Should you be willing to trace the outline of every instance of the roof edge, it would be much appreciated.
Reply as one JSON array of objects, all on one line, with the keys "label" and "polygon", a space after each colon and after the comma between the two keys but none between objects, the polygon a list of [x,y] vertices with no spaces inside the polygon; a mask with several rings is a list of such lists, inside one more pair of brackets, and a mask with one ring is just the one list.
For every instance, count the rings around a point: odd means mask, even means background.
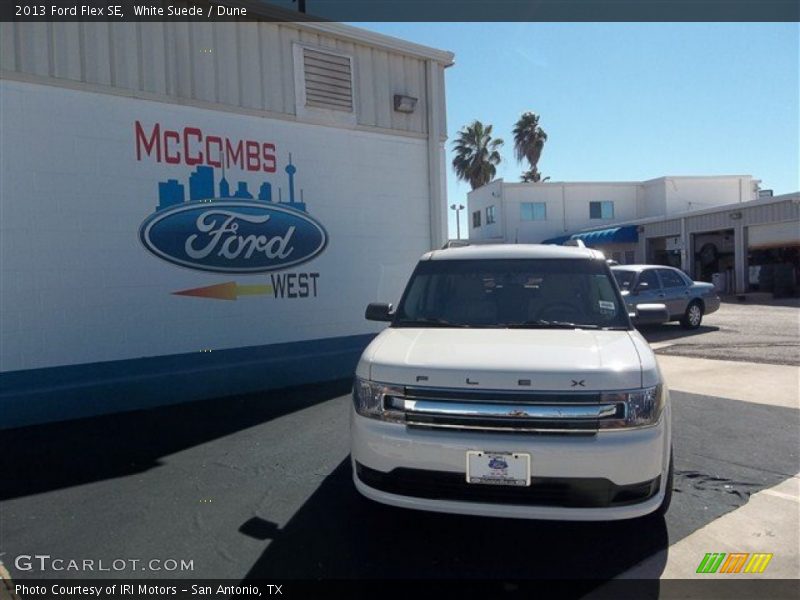
[{"label": "roof edge", "polygon": [[580,181],[561,181],[529,182],[506,182],[505,185],[512,187],[556,186],[561,185],[623,185],[640,186],[664,180],[704,180],[727,179],[740,179],[747,178],[759,181],[749,174],[741,175],[689,175],[685,176],[681,175],[666,175],[644,180],[631,180],[623,181],[619,180],[597,181],[590,180]]},{"label": "roof edge", "polygon": [[319,33],[323,33],[391,51],[419,58],[423,58],[436,61],[447,67],[454,64],[454,53],[404,40],[403,39],[340,23],[330,22],[299,22],[294,24],[300,28],[312,30]]},{"label": "roof edge", "polygon": [[297,11],[266,4],[258,0],[227,0],[226,4],[246,8],[248,17],[257,20],[265,20],[294,26],[300,29],[333,36],[353,42],[368,45],[404,55],[436,61],[447,67],[454,64],[454,53],[430,47],[353,26],[347,25]]}]

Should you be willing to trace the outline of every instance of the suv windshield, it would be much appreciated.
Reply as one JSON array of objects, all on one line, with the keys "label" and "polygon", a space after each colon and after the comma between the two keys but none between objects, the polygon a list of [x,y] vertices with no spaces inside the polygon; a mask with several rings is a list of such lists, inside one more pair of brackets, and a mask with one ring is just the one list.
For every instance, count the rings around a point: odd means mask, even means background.
[{"label": "suv windshield", "polygon": [[573,327],[594,328],[629,328],[628,315],[604,261],[580,259],[485,259],[481,260],[432,260],[419,263],[407,287],[393,323],[397,326],[432,327],[477,327],[500,328],[512,327],[549,328]]}]

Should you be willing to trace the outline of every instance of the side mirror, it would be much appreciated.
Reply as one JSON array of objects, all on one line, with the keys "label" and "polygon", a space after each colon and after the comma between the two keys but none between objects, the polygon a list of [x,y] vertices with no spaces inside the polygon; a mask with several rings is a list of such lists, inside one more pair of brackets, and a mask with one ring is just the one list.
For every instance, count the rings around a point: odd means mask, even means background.
[{"label": "side mirror", "polygon": [[391,321],[393,317],[392,310],[392,305],[387,303],[370,303],[367,307],[365,313],[365,319],[373,321],[381,321],[386,322]]},{"label": "side mirror", "polygon": [[633,291],[634,295],[643,291],[647,291],[650,285],[646,282],[639,282],[641,283],[637,284]]},{"label": "side mirror", "polygon": [[633,319],[635,325],[659,324],[667,322],[669,319],[669,313],[665,304],[641,304],[636,306],[636,313]]}]

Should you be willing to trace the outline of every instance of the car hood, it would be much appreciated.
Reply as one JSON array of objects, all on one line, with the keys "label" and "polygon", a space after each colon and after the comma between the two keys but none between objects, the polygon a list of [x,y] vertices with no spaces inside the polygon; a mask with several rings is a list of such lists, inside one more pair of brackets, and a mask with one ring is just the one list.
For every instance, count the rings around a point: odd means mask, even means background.
[{"label": "car hood", "polygon": [[[608,331],[549,329],[386,328],[365,350],[357,374],[375,381],[403,385],[480,389],[577,391],[630,389],[642,386],[642,362],[639,353],[650,348],[638,348],[628,331]],[[530,387],[518,382],[526,379],[530,380]]]}]

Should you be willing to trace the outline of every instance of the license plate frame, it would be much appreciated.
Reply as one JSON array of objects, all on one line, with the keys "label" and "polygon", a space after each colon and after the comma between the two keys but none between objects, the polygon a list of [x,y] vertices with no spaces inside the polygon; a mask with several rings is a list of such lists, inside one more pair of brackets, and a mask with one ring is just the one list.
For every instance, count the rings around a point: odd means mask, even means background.
[{"label": "license plate frame", "polygon": [[529,487],[531,482],[531,454],[522,452],[471,450],[467,450],[466,455],[466,480],[467,484],[519,487]]}]

